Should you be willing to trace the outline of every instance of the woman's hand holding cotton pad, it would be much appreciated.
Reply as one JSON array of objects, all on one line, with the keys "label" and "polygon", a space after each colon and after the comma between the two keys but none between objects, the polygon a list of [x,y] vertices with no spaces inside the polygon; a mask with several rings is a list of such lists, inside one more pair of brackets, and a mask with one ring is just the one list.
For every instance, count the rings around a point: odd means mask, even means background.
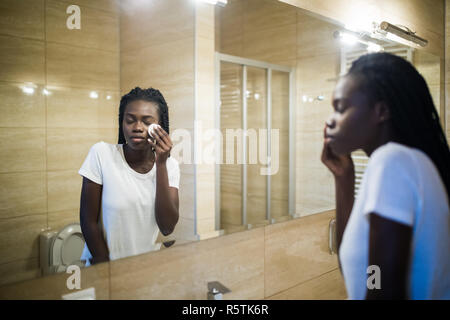
[{"label": "woman's hand holding cotton pad", "polygon": [[159,127],[160,128],[161,128],[159,124],[154,123],[152,124],[148,127],[148,133],[151,139],[152,137],[153,141],[155,139],[154,134],[155,136],[155,129]]}]

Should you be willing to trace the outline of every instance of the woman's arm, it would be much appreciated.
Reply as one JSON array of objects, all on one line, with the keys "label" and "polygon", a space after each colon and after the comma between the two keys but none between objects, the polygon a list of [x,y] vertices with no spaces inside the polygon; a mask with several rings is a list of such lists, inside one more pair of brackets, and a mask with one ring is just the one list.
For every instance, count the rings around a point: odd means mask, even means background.
[{"label": "woman's arm", "polygon": [[173,187],[169,187],[167,167],[166,163],[172,147],[172,141],[166,131],[160,127],[154,129],[155,136],[154,134],[155,141],[148,139],[148,141],[155,150],[156,175],[157,181],[156,189],[155,212],[155,219],[162,234],[166,236],[172,233],[179,218],[179,206],[178,189]]},{"label": "woman's arm", "polygon": [[157,181],[156,190],[155,213],[156,221],[161,232],[165,236],[166,236],[172,233],[179,218],[179,206],[178,189],[174,187],[169,187],[166,163],[156,163],[156,175]]},{"label": "woman's arm", "polygon": [[340,243],[341,245],[343,235],[354,204],[354,185],[355,179],[353,171],[348,171],[345,175],[339,176],[335,176],[336,203],[336,233],[337,249],[339,253]]},{"label": "woman's arm", "polygon": [[[352,210],[354,202],[354,192],[355,174],[353,161],[350,155],[338,155],[333,152],[325,140],[321,156],[321,160],[333,175],[335,180],[336,200],[336,233],[337,249],[339,253],[340,244],[341,244],[343,234]],[[324,138],[326,135],[326,125],[324,131]]]},{"label": "woman's arm", "polygon": [[109,252],[101,231],[98,225],[98,220],[100,212],[102,188],[102,185],[97,184],[86,178],[83,178],[80,206],[80,223],[83,235],[87,245],[93,257],[90,262],[93,264],[109,260]]},{"label": "woman's arm", "polygon": [[374,212],[369,215],[370,227],[369,250],[369,266],[374,265],[379,266],[381,289],[367,289],[366,299],[407,299],[407,278],[410,254],[412,233],[412,228],[406,225],[382,217]]}]

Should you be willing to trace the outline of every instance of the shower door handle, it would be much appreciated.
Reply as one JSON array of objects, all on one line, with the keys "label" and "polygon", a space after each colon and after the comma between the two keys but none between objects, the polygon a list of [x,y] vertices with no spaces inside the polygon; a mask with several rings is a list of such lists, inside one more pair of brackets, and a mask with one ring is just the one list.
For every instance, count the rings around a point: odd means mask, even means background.
[{"label": "shower door handle", "polygon": [[329,225],[329,251],[332,256],[333,253],[337,253],[337,248],[336,241],[337,243],[336,234],[336,218],[334,218],[330,220]]}]

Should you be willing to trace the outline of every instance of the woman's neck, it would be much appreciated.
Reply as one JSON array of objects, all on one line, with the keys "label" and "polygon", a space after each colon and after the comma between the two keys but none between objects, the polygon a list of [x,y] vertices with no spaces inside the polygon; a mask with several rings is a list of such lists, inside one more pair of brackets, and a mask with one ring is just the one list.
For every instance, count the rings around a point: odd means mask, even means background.
[{"label": "woman's neck", "polygon": [[381,129],[379,133],[376,137],[372,142],[372,143],[363,149],[369,158],[371,155],[376,149],[385,144],[392,141],[397,141],[393,130],[391,126],[387,125]]},{"label": "woman's neck", "polygon": [[125,157],[126,155],[126,159],[129,163],[133,164],[145,162],[154,162],[154,154],[150,145],[148,148],[147,148],[140,150],[134,150],[130,148],[127,144],[123,144],[123,149]]}]

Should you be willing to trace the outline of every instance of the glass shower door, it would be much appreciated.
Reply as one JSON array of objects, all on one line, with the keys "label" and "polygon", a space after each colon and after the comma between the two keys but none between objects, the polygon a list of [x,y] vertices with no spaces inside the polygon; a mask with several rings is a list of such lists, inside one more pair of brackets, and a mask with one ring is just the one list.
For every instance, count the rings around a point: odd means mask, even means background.
[{"label": "glass shower door", "polygon": [[273,70],[271,73],[271,130],[278,130],[278,145],[274,145],[277,141],[271,141],[271,148],[273,152],[278,153],[278,164],[274,164],[273,167],[278,168],[277,172],[269,177],[271,181],[270,194],[270,208],[271,218],[277,221],[282,221],[289,217],[289,113],[289,73],[280,71]]},{"label": "glass shower door", "polygon": [[247,155],[246,176],[247,183],[246,194],[246,223],[253,227],[262,224],[268,223],[267,214],[267,175],[261,175],[261,169],[267,165],[267,152],[262,156],[260,150],[266,151],[267,138],[260,136],[261,130],[267,130],[267,72],[265,69],[253,67],[246,67],[246,86],[247,90],[246,94],[247,112],[247,136],[246,151]]},{"label": "glass shower door", "polygon": [[218,66],[220,70],[218,100],[219,100],[218,125],[222,134],[222,162],[218,167],[217,197],[220,203],[216,207],[216,214],[220,223],[219,229],[224,229],[226,234],[274,222],[289,219],[292,208],[292,185],[294,172],[290,173],[292,166],[292,122],[290,118],[292,107],[291,86],[292,72],[291,68],[282,67],[277,71],[276,66],[248,60],[236,57],[226,56],[232,61],[220,60]]},{"label": "glass shower door", "polygon": [[[233,130],[236,131],[242,128],[242,74],[243,66],[232,63],[222,62],[220,65],[220,127],[223,139],[223,143],[222,154],[224,163],[220,165],[220,228],[230,232],[238,231],[243,229],[242,212],[242,165],[237,165],[241,152],[239,149],[239,143],[234,143],[233,146],[228,146],[225,139],[227,131]],[[242,137],[237,137],[238,142]],[[231,148],[228,152],[226,148]],[[234,155],[232,158],[231,153]]]}]

